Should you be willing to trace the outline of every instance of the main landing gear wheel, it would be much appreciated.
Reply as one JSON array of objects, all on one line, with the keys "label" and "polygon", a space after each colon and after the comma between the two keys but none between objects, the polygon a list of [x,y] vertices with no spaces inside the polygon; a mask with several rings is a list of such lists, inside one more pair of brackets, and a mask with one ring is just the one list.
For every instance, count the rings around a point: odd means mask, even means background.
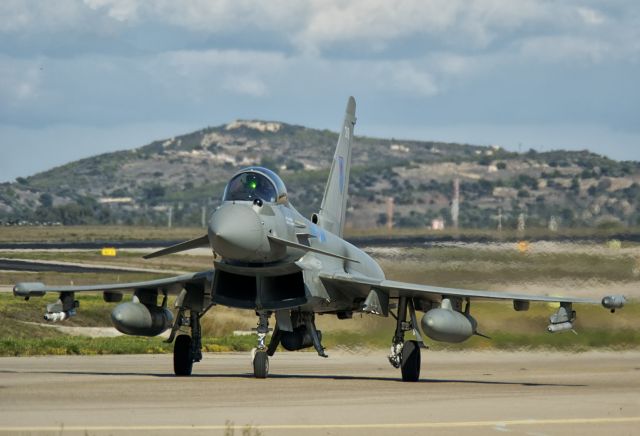
[{"label": "main landing gear wheel", "polygon": [[188,335],[180,335],[175,339],[173,359],[175,376],[188,376],[192,374],[193,360],[192,338]]},{"label": "main landing gear wheel", "polygon": [[269,362],[268,355],[266,350],[260,350],[256,351],[253,361],[254,377],[263,379],[267,378],[269,370]]},{"label": "main landing gear wheel", "polygon": [[408,382],[415,382],[419,380],[421,360],[419,343],[416,341],[405,341],[402,351],[401,364],[401,368],[402,380]]}]

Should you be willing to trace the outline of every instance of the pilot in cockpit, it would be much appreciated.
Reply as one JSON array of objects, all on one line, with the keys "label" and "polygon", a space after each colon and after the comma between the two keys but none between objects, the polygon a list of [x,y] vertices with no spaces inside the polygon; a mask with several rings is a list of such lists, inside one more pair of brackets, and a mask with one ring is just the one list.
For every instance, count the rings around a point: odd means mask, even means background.
[{"label": "pilot in cockpit", "polygon": [[232,178],[225,190],[223,201],[250,201],[259,200],[272,203],[286,201],[286,192],[284,185],[276,174],[266,168],[252,167],[244,170]]}]

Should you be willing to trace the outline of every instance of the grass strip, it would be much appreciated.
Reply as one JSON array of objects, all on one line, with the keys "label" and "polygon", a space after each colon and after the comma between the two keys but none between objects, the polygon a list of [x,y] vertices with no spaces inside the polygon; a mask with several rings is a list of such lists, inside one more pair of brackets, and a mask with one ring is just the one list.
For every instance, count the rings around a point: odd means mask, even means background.
[{"label": "grass strip", "polygon": [[[9,337],[0,339],[0,356],[26,356],[49,355],[96,355],[119,354],[160,354],[171,353],[173,349],[173,344],[169,344],[160,338],[149,338],[125,336],[112,338],[94,338],[75,336],[60,335],[55,337],[33,338],[19,338]],[[222,337],[220,338],[203,338],[203,351],[211,352],[249,351],[255,344],[255,337]]]},{"label": "grass strip", "polygon": [[[571,333],[551,334],[544,333],[534,334],[513,334],[505,332],[491,332],[492,340],[475,337],[461,344],[451,344],[426,341],[431,350],[508,350],[512,351],[523,350],[582,352],[595,349],[620,350],[640,349],[640,332],[635,330],[606,331],[602,330],[586,330],[576,335]],[[50,337],[30,338],[8,337],[0,338],[0,356],[73,355],[138,354],[163,354],[172,352],[173,346],[158,338],[149,338],[125,336],[112,338],[93,338],[78,336],[60,335]],[[324,334],[324,344],[329,351],[337,349],[357,352],[363,349],[386,349],[390,342],[390,333],[381,331],[368,335],[357,332],[335,331]],[[203,352],[239,352],[252,350],[256,343],[256,336],[228,336],[203,338]],[[412,339],[412,335],[407,335],[407,339]],[[313,348],[306,351],[313,352]]]}]

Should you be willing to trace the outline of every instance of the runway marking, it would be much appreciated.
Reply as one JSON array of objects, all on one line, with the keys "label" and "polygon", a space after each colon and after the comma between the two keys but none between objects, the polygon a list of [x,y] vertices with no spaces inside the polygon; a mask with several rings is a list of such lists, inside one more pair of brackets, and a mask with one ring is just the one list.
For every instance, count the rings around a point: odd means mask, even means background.
[{"label": "runway marking", "polygon": [[0,427],[0,432],[53,432],[62,430],[67,432],[80,431],[186,431],[190,430],[197,431],[235,429],[241,430],[249,427],[259,430],[314,430],[337,429],[417,429],[450,428],[464,428],[498,426],[505,428],[509,426],[592,424],[616,424],[640,422],[640,417],[604,417],[602,418],[538,419],[491,421],[433,422],[399,423],[359,424],[288,424],[254,425],[250,424],[238,425],[149,425],[113,426],[53,426],[31,427]]}]

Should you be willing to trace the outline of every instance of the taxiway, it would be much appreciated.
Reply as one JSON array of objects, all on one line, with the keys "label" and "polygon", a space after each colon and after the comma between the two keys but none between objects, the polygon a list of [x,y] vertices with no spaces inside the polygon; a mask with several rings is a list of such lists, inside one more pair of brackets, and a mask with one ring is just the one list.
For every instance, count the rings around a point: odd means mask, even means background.
[{"label": "taxiway", "polygon": [[253,379],[248,354],[208,354],[194,368],[194,375],[186,378],[173,377],[171,355],[63,356],[0,358],[0,434],[171,434],[304,435],[351,434],[370,436],[392,434],[499,434],[506,432],[531,435],[610,434],[636,434],[640,424],[640,352],[589,352],[576,354],[517,352],[423,352],[422,375],[419,383],[401,383],[398,371],[389,366],[383,350],[359,354],[335,351],[328,360],[311,353],[280,353],[271,359],[271,377],[265,380]]}]

